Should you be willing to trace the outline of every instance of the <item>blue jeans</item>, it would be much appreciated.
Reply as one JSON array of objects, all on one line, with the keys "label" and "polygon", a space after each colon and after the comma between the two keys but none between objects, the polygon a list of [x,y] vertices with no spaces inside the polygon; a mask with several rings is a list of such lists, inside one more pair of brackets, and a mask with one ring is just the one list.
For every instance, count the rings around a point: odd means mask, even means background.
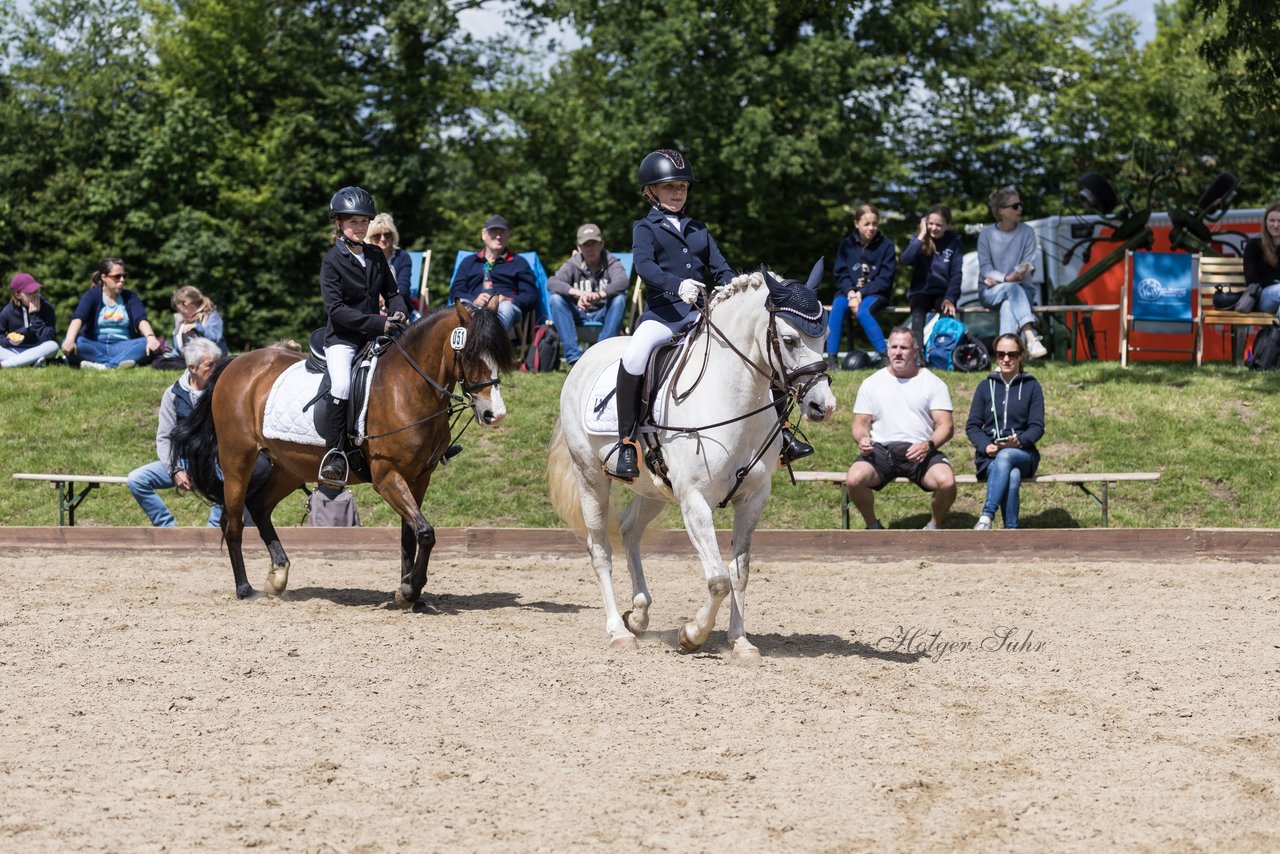
[{"label": "blue jeans", "polygon": [[989,309],[999,308],[1000,321],[999,334],[1018,334],[1023,327],[1029,324],[1034,324],[1035,318],[1032,308],[1036,294],[1036,287],[1030,283],[1013,281],[1000,283],[989,287],[979,284],[978,294],[981,305]]},{"label": "blue jeans", "polygon": [[[856,316],[871,346],[877,353],[884,354],[886,350],[886,339],[873,313],[886,302],[886,298],[878,295],[862,297]],[[849,313],[849,301],[846,295],[841,294],[836,296],[833,302],[829,318],[826,352],[830,355],[836,354],[840,349],[845,319]]]},{"label": "blue jeans", "polygon": [[505,329],[509,330],[519,324],[523,316],[523,311],[512,301],[507,300],[500,303],[497,307],[496,312],[500,321]]},{"label": "blue jeans", "polygon": [[571,365],[583,355],[576,331],[577,325],[588,321],[602,324],[597,340],[605,340],[620,334],[627,305],[627,296],[625,292],[608,298],[605,307],[586,311],[579,309],[575,300],[554,293],[550,295],[550,306],[551,320],[562,343],[564,360]]},{"label": "blue jeans", "polygon": [[[163,501],[157,494],[157,490],[174,488],[175,484],[166,464],[158,460],[133,470],[128,476],[128,488],[153,525],[157,527],[176,527],[176,520]],[[206,527],[219,527],[222,514],[222,506],[216,504],[211,508]]]},{"label": "blue jeans", "polygon": [[113,368],[118,367],[124,360],[142,361],[146,355],[146,338],[133,338],[125,340],[113,340],[102,342],[80,335],[76,340],[77,352],[81,360],[103,364]]},{"label": "blue jeans", "polygon": [[986,498],[981,513],[993,519],[998,506],[1001,510],[1005,528],[1013,529],[1018,527],[1018,517],[1020,505],[1020,483],[1023,476],[1030,476],[1032,471],[1032,455],[1021,448],[1005,448],[998,451],[987,468],[987,481]]},{"label": "blue jeans", "polygon": [[1260,291],[1256,310],[1260,312],[1273,313],[1280,315],[1280,281],[1263,287]]}]

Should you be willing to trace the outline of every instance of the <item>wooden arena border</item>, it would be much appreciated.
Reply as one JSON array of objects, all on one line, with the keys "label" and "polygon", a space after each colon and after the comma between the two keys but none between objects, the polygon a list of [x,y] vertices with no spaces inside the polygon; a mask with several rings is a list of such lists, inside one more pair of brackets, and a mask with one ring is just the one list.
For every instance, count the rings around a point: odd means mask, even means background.
[{"label": "wooden arena border", "polygon": [[[864,559],[870,562],[917,559],[949,563],[1008,563],[1014,561],[1148,561],[1164,563],[1210,560],[1280,562],[1280,530],[1270,529],[1024,529],[1016,532],[955,530],[927,531],[759,530],[753,538],[753,557],[760,562]],[[0,527],[0,549],[9,554],[49,552],[206,551],[224,558],[220,530],[204,528],[82,527]],[[535,556],[587,559],[585,548],[573,534],[563,529],[505,528],[437,528],[436,557],[513,558]],[[351,528],[280,528],[281,541],[291,555],[399,555],[399,527]],[[696,559],[684,530],[654,530],[645,540],[645,552],[655,557]],[[254,531],[246,530],[246,559],[261,562],[267,558]],[[727,553],[730,531],[720,531],[721,553]]]}]

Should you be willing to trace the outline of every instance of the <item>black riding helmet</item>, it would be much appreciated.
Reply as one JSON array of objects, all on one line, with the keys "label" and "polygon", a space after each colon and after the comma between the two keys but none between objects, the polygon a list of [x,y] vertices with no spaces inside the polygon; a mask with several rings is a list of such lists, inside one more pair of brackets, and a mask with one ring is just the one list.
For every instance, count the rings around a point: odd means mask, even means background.
[{"label": "black riding helmet", "polygon": [[639,167],[638,176],[641,187],[678,181],[686,181],[692,184],[695,180],[691,163],[685,155],[677,151],[669,149],[660,149],[652,152],[643,159]]},{"label": "black riding helmet", "polygon": [[339,190],[331,197],[329,214],[331,219],[350,216],[365,216],[372,218],[377,215],[377,208],[372,196],[365,190],[359,187],[349,186]]}]

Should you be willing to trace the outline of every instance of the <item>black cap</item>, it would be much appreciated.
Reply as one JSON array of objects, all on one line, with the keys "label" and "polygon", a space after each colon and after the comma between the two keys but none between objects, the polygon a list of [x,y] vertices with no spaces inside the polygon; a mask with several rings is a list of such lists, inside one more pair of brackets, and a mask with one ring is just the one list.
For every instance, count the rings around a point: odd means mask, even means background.
[{"label": "black cap", "polygon": [[510,230],[506,220],[503,216],[494,214],[486,220],[483,227],[487,230],[496,228],[504,230]]}]

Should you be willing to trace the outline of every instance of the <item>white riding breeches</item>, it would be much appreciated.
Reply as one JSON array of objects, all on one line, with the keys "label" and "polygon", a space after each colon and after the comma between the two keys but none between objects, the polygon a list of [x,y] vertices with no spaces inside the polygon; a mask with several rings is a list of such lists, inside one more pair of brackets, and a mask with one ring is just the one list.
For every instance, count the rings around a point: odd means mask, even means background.
[{"label": "white riding breeches", "polygon": [[[624,352],[621,362],[623,369],[634,376],[638,376],[644,373],[650,355],[654,349],[670,340],[675,333],[665,323],[651,319],[642,322],[634,332]],[[682,328],[697,321],[701,315],[695,310],[687,318]]]},{"label": "white riding breeches", "polygon": [[356,349],[346,344],[328,345],[324,349],[330,383],[330,395],[340,400],[346,400],[350,398],[352,371],[352,363],[356,354]]}]

